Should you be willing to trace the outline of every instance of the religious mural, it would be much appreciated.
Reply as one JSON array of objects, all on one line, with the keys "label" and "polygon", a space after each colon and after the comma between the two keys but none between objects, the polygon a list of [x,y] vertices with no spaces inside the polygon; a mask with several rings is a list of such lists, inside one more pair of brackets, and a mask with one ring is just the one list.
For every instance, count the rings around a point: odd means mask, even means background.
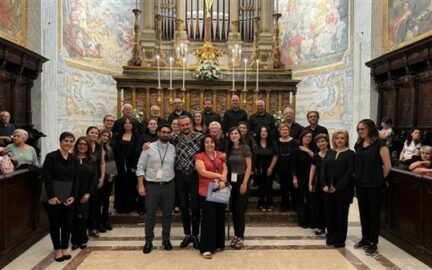
[{"label": "religious mural", "polygon": [[58,107],[58,123],[65,130],[71,130],[77,135],[81,135],[85,132],[85,128],[90,125],[101,125],[104,115],[109,114],[114,114],[116,106],[117,92],[115,84],[111,76],[91,72],[83,71],[63,65],[59,70],[59,76]]},{"label": "religious mural", "polygon": [[383,9],[384,11],[384,33],[383,50],[386,51],[392,50],[406,45],[421,39],[432,34],[432,0],[424,0],[420,1],[416,0],[385,0]]},{"label": "religious mural", "polygon": [[122,65],[126,64],[130,56],[130,52],[133,45],[133,15],[130,10],[134,7],[134,1],[100,0],[62,0],[61,4],[61,35],[62,49],[67,55],[65,61],[68,65],[95,71],[106,73],[121,72]]},{"label": "religious mural", "polygon": [[350,28],[349,15],[349,0],[318,0],[314,1],[306,0],[284,0],[279,3],[278,11],[282,13],[281,22],[282,27],[281,40],[281,59],[287,68],[291,68],[295,71],[305,70],[329,65],[341,62],[344,55],[349,48],[349,32]]},{"label": "religious mural", "polygon": [[24,46],[26,45],[27,33],[27,0],[1,0],[0,9],[0,36],[18,44]]}]

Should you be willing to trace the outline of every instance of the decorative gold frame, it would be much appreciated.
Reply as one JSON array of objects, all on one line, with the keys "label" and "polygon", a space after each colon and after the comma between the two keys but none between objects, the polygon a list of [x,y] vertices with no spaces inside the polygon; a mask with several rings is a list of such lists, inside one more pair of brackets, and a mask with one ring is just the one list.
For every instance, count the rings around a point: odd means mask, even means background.
[{"label": "decorative gold frame", "polygon": [[382,53],[386,53],[413,43],[431,35],[432,35],[432,31],[429,31],[422,34],[399,44],[395,44],[389,40],[388,33],[388,0],[383,0],[383,6],[382,4],[383,12],[382,10],[383,15],[382,28]]},{"label": "decorative gold frame", "polygon": [[26,47],[27,43],[28,23],[28,0],[22,0],[22,22],[20,28],[20,29],[17,35],[12,35],[6,32],[2,31],[0,31],[0,36],[8,40],[18,44],[22,46]]}]

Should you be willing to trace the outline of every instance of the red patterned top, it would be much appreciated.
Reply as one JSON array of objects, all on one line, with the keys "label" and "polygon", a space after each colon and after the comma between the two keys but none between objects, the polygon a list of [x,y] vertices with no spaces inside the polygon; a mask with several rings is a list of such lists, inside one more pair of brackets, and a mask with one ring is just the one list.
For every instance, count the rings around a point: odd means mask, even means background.
[{"label": "red patterned top", "polygon": [[[205,169],[208,171],[218,173],[222,173],[223,169],[223,164],[224,162],[222,158],[222,154],[221,152],[215,151],[215,158],[214,163],[210,159],[208,155],[204,152],[199,153],[196,155],[196,159],[201,160],[204,162]],[[199,174],[199,195],[206,197],[207,196],[208,188],[209,183],[214,181],[214,179],[204,177]]]}]

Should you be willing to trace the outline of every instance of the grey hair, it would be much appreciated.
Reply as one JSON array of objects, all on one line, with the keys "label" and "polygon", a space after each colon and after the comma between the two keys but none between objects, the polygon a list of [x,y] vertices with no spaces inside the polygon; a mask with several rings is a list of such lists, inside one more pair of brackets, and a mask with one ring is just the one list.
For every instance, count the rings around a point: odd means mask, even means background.
[{"label": "grey hair", "polygon": [[23,129],[15,129],[13,133],[14,136],[16,133],[20,133],[23,137],[25,142],[26,140],[27,142],[27,140],[29,136],[27,131]]}]

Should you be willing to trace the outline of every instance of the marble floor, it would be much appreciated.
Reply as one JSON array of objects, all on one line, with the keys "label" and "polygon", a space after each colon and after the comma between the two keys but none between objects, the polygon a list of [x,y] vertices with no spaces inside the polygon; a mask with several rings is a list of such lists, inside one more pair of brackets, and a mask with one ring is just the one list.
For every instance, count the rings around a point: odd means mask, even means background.
[{"label": "marble floor", "polygon": [[178,246],[183,236],[180,224],[174,224],[172,230],[172,243],[175,248],[171,251],[165,251],[161,246],[161,229],[158,225],[155,231],[154,249],[149,255],[142,254],[143,236],[143,224],[116,224],[113,230],[103,234],[98,238],[91,239],[88,248],[81,250],[70,251],[73,256],[71,260],[59,263],[54,261],[51,242],[48,235],[4,268],[9,270],[16,269],[158,269],[207,269],[323,269],[409,269],[418,270],[430,268],[383,238],[380,238],[379,253],[372,257],[366,256],[363,250],[357,250],[353,248],[354,243],[360,239],[361,231],[359,223],[357,206],[355,202],[351,207],[348,237],[345,248],[336,249],[327,247],[323,236],[315,236],[312,229],[303,229],[290,224],[274,224],[267,226],[260,224],[250,224],[246,229],[245,248],[239,251],[230,249],[227,241],[227,249],[222,252],[216,253],[211,260],[203,259],[198,252],[190,247],[181,250]]}]

